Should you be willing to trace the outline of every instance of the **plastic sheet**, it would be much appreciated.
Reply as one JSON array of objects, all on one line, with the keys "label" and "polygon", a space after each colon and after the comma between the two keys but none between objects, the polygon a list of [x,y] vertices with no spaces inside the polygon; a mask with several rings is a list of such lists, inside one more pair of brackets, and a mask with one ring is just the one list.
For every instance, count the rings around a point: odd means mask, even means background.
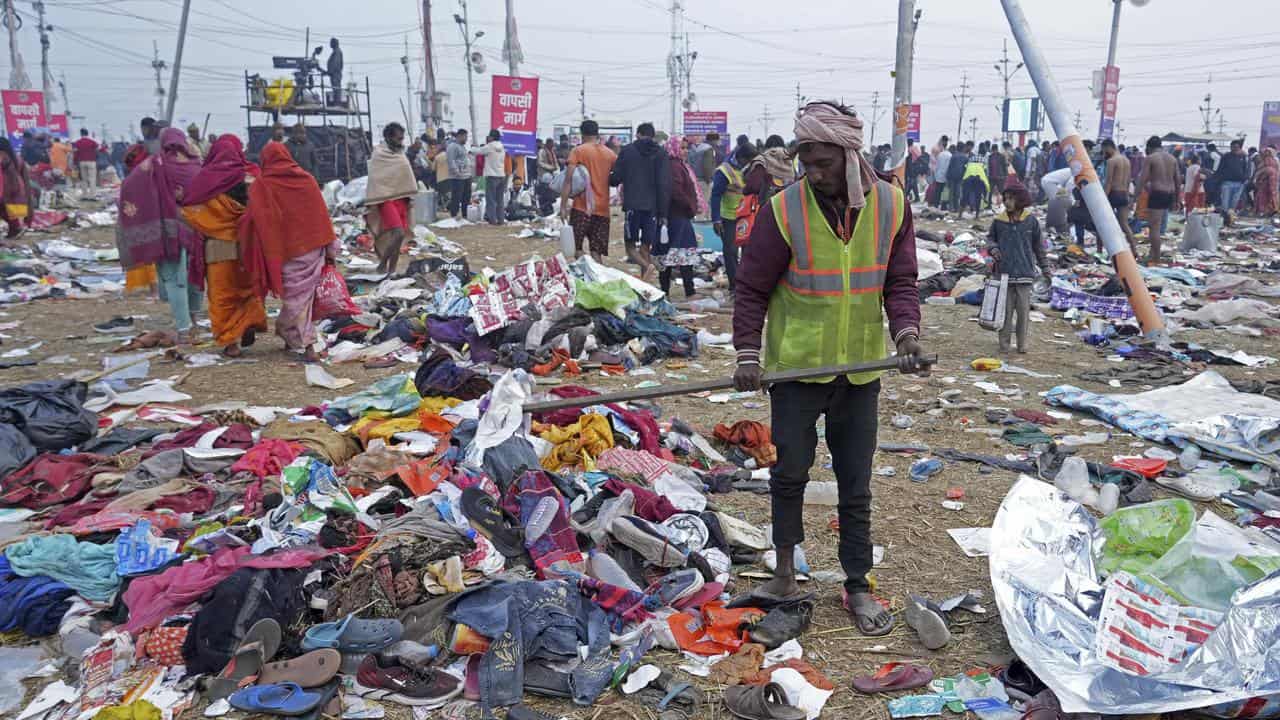
[{"label": "plastic sheet", "polygon": [[[1096,520],[1082,507],[1045,483],[1023,476],[1007,495],[993,523],[990,563],[992,586],[1011,648],[1057,694],[1064,711],[1127,714],[1169,712],[1210,706],[1280,693],[1280,575],[1266,578],[1236,592],[1217,629],[1174,670],[1156,679],[1136,676],[1105,666],[1095,650],[1103,593],[1094,559],[1099,535]],[[1267,550],[1237,529],[1207,517],[1196,524],[1196,533],[1205,532],[1221,553],[1259,553]]]}]

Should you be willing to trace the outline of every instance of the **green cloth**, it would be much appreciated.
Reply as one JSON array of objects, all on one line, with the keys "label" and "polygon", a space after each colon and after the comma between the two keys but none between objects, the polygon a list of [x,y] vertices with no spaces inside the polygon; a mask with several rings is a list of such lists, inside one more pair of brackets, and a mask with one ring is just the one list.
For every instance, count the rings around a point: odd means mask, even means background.
[{"label": "green cloth", "polygon": [[404,416],[417,411],[422,399],[414,384],[412,376],[407,375],[395,375],[376,382],[364,390],[353,395],[336,399],[329,404],[329,409],[343,409],[354,418],[358,418],[368,411],[383,411],[394,417]]},{"label": "green cloth", "polygon": [[78,541],[72,535],[60,535],[31,537],[8,547],[5,552],[13,572],[22,577],[44,575],[64,583],[89,600],[109,601],[119,588],[120,580],[118,576],[114,544],[100,545]]},{"label": "green cloth", "polygon": [[621,318],[625,318],[624,308],[636,300],[637,296],[625,280],[619,279],[601,283],[576,280],[576,305],[587,310],[599,309],[607,311]]},{"label": "green cloth", "polygon": [[1048,445],[1053,443],[1052,438],[1043,431],[1038,425],[1028,422],[1020,422],[1005,429],[1001,437],[1017,447],[1029,447],[1040,444]]}]

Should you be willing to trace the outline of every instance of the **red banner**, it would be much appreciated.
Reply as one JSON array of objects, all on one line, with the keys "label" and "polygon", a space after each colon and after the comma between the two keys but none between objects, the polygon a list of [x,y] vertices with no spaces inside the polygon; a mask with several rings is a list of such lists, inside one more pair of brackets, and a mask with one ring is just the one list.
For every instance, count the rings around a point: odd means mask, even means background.
[{"label": "red banner", "polygon": [[52,114],[48,116],[48,129],[51,135],[64,139],[69,139],[70,135],[67,114]]},{"label": "red banner", "polygon": [[1104,82],[1101,101],[1102,109],[1099,133],[1099,137],[1104,139],[1113,137],[1117,107],[1117,103],[1119,87],[1119,68],[1115,66],[1106,66],[1104,70]]},{"label": "red banner", "polygon": [[532,156],[537,154],[537,132],[538,78],[518,77],[494,75],[492,79],[491,102],[491,127],[501,132],[503,144],[508,154]]},{"label": "red banner", "polygon": [[46,123],[44,97],[42,91],[26,90],[7,90],[0,90],[0,102],[3,106],[6,130],[15,147],[21,147],[22,132],[43,127]]}]

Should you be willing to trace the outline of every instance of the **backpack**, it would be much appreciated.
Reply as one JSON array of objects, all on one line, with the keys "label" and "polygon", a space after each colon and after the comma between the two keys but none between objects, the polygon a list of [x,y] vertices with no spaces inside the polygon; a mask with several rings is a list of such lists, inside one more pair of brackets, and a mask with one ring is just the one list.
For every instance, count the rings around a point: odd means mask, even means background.
[{"label": "backpack", "polygon": [[735,216],[735,229],[733,241],[736,246],[745,247],[748,243],[756,218],[761,207],[783,188],[771,179],[760,194],[744,195]]},{"label": "backpack", "polygon": [[[568,197],[575,198],[583,194],[590,185],[589,175],[584,165],[575,165]],[[566,169],[561,169],[551,176],[549,183],[552,190],[558,194],[563,192],[566,176]]]}]

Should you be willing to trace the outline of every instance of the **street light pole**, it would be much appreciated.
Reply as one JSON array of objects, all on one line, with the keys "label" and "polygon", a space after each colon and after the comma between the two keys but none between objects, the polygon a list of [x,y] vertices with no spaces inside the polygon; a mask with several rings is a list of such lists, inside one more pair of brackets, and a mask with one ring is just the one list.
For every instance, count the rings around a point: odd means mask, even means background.
[{"label": "street light pole", "polygon": [[1159,340],[1167,340],[1164,322],[1151,297],[1135,258],[1122,231],[1082,141],[1078,128],[1073,125],[1067,105],[1052,75],[1046,59],[1032,34],[1030,26],[1018,0],[1001,0],[1007,19],[1033,82],[1051,123],[1065,151],[1074,179],[1123,288],[1127,294],[1127,299],[1144,334]]}]

